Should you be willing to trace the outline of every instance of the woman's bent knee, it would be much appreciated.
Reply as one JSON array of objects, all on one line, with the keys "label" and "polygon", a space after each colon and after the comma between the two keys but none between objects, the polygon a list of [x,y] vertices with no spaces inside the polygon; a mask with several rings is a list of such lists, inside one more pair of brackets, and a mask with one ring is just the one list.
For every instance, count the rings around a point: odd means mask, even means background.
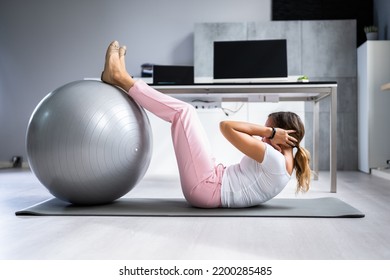
[{"label": "woman's bent knee", "polygon": [[193,188],[189,194],[185,195],[186,199],[192,206],[202,208],[217,208],[221,207],[221,184],[218,182],[207,181],[207,180]]}]

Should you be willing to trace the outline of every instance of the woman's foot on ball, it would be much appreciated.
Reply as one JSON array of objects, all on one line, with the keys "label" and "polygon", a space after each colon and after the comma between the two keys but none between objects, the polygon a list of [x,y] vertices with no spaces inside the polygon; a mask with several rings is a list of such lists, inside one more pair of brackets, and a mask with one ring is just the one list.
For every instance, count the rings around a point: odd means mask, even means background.
[{"label": "woman's foot on ball", "polygon": [[106,52],[105,63],[104,69],[101,76],[102,81],[112,85],[118,86],[122,88],[127,91],[134,85],[134,81],[128,73],[126,69],[125,60],[126,50],[126,46],[120,47],[118,41],[113,41],[108,47]]}]

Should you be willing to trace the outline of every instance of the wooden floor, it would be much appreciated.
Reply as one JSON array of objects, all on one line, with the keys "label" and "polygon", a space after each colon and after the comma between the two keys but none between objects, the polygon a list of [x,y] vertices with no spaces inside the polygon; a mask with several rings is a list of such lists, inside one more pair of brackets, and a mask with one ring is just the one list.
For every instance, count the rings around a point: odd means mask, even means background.
[{"label": "wooden floor", "polygon": [[[14,215],[16,211],[52,197],[28,170],[0,170],[0,259],[115,259],[136,259],[140,260],[159,259],[199,259],[203,260],[224,259],[267,259],[271,260],[310,259],[322,260],[359,259],[390,259],[390,181],[385,179],[358,172],[338,172],[338,194],[329,193],[329,173],[320,173],[320,180],[313,182],[311,191],[307,194],[299,197],[338,197],[366,214],[365,218],[350,219],[344,218],[332,219],[326,218],[198,218],[140,217],[18,217]],[[165,178],[145,178],[142,183],[132,190],[127,196],[140,197],[181,197],[178,180]],[[278,197],[295,197],[293,181]]]}]

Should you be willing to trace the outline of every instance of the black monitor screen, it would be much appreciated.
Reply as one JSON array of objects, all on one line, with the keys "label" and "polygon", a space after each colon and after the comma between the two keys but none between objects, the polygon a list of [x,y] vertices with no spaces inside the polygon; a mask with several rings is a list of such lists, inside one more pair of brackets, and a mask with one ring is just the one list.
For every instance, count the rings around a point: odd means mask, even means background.
[{"label": "black monitor screen", "polygon": [[214,79],[229,79],[268,78],[288,77],[287,60],[287,44],[286,40],[248,40],[246,41],[226,41],[214,42]]}]

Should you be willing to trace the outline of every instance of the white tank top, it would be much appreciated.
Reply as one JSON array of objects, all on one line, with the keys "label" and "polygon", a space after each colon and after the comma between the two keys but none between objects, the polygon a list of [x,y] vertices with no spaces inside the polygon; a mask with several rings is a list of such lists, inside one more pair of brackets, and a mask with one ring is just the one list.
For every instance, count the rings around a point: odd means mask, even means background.
[{"label": "white tank top", "polygon": [[233,208],[248,207],[258,205],[273,198],[282,191],[289,181],[291,177],[287,172],[285,158],[282,154],[270,145],[265,143],[266,147],[263,162],[260,163],[245,155],[239,164],[232,165],[226,168],[222,179],[221,194],[221,199],[222,207]]}]

